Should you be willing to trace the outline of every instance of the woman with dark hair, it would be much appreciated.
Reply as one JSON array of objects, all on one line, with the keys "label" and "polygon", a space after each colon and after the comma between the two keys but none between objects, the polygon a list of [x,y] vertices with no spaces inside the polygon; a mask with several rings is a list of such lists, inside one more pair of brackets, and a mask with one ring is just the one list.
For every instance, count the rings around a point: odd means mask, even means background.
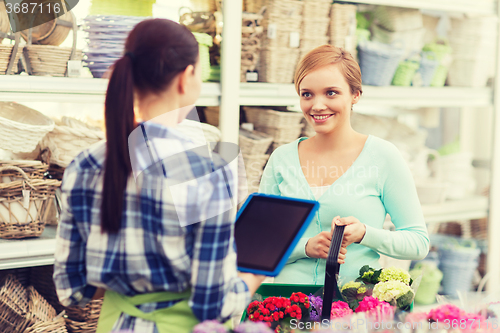
[{"label": "woman with dark hair", "polygon": [[[105,291],[97,333],[125,329],[141,332],[190,332],[197,322],[208,319],[224,320],[243,311],[264,277],[237,271],[234,243],[234,224],[227,206],[227,198],[220,194],[234,183],[230,170],[221,177],[210,177],[201,190],[190,188],[186,191],[174,191],[170,185],[211,174],[217,175],[217,158],[197,153],[192,142],[174,127],[193,109],[201,89],[201,74],[198,45],[193,35],[185,27],[166,19],[150,19],[139,23],[131,32],[126,42],[124,56],[115,63],[110,79],[105,100],[106,142],[92,147],[80,153],[65,171],[62,187],[63,209],[58,229],[54,271],[54,279],[59,299],[63,305],[83,305]],[[203,196],[211,209],[222,213],[209,215],[201,208]],[[145,142],[143,146],[130,139],[138,132]],[[180,221],[180,217],[188,215],[191,222]],[[159,168],[149,168],[145,160]],[[199,196],[193,197],[194,190]]]}]

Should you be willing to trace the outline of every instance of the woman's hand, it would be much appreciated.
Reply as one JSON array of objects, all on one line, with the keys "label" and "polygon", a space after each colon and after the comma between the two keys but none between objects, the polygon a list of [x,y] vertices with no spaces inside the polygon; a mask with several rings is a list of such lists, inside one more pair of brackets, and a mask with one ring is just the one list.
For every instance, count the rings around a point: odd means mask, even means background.
[{"label": "woman's hand", "polygon": [[[306,245],[305,250],[308,257],[314,258],[327,259],[330,245],[332,236],[332,232],[324,231],[313,237],[309,239]],[[338,263],[344,265],[347,251],[346,247],[342,246],[339,252]]]},{"label": "woman's hand", "polygon": [[338,226],[345,226],[344,235],[342,243],[342,247],[346,248],[348,246],[353,243],[358,243],[362,241],[366,232],[366,226],[362,223],[356,218],[351,216],[342,218],[338,216],[333,219],[333,223]]}]

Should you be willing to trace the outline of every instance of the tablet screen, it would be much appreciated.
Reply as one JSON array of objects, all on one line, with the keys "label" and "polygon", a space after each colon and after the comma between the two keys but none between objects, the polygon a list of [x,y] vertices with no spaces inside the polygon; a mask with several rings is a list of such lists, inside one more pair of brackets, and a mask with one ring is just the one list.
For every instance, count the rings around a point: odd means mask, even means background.
[{"label": "tablet screen", "polygon": [[235,229],[235,239],[237,250],[237,256],[238,266],[253,269],[267,271],[273,271],[277,266],[314,207],[314,204],[308,202],[294,201],[287,199],[274,198],[254,196],[241,213],[236,222]]}]

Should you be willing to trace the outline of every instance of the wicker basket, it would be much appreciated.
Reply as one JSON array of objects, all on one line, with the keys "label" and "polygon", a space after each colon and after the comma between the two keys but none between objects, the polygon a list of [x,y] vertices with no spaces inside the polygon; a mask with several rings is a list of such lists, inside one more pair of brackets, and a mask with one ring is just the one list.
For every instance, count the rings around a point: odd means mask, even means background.
[{"label": "wicker basket", "polygon": [[54,128],[54,122],[49,118],[37,111],[19,104],[11,102],[0,102],[0,148],[8,150],[17,153],[25,153],[32,152],[36,147],[40,140],[50,131]]},{"label": "wicker basket", "polygon": [[52,319],[45,321],[39,322],[31,326],[24,331],[24,333],[69,333],[66,327],[66,323],[63,317],[64,313],[61,313],[60,315]]},{"label": "wicker basket", "polygon": [[[49,166],[39,161],[18,160],[20,161],[0,161],[0,167],[9,166],[15,166],[21,168],[26,174],[30,179],[44,179],[45,175],[48,170]],[[3,177],[0,181],[2,183],[6,183],[17,180],[23,180],[18,171],[10,169],[0,172],[0,177]]]},{"label": "wicker basket", "polygon": [[204,110],[204,112],[205,118],[208,124],[215,126],[219,126],[219,107],[217,106],[213,107],[206,107]]},{"label": "wicker basket", "polygon": [[265,4],[266,6],[266,14],[272,16],[274,15],[284,17],[301,17],[303,13],[304,2],[299,0],[267,0]]},{"label": "wicker basket", "polygon": [[66,75],[67,69],[67,62],[70,60],[82,60],[82,50],[76,50],[72,59],[71,56],[73,49],[71,48],[47,45],[28,45],[24,47],[25,58],[30,61],[27,70],[30,74],[40,76],[52,76],[61,77]]},{"label": "wicker basket", "polygon": [[482,218],[484,219],[473,220],[472,219],[470,223],[471,227],[471,234],[473,238],[477,239],[486,240],[488,237],[488,219],[486,218]]},{"label": "wicker basket", "polygon": [[[37,19],[42,16],[41,20],[46,23],[33,27],[32,30],[31,42],[35,44],[48,45],[52,45],[57,46],[63,43],[66,39],[74,24],[75,19],[71,11],[67,11],[64,15],[59,16],[53,11],[39,11],[35,14]],[[19,18],[21,27],[28,27],[32,25],[29,20],[33,19],[31,15],[21,15]],[[29,29],[21,31],[22,37],[28,42],[29,37]]]},{"label": "wicker basket", "polygon": [[2,282],[0,290],[0,331],[3,333],[14,333],[23,332],[27,325],[25,316],[28,310],[28,292],[16,278],[14,275],[8,275]]},{"label": "wicker basket", "polygon": [[48,133],[41,143],[41,148],[50,150],[50,163],[65,167],[83,150],[100,141],[104,140],[105,136],[103,132],[93,127],[89,126],[72,118],[64,117],[59,121],[52,131]]},{"label": "wicker basket", "polygon": [[262,7],[264,7],[266,0],[244,0],[245,10],[247,12],[253,13],[257,13],[261,11]]},{"label": "wicker basket", "polygon": [[327,18],[315,18],[314,20],[310,20],[304,19],[301,34],[306,40],[310,35],[312,38],[316,38],[319,36],[327,36],[329,30],[330,18],[326,17]]},{"label": "wicker basket", "polygon": [[267,151],[273,140],[273,138],[267,134],[254,131],[251,132],[240,128],[239,141],[239,145],[243,156],[255,156],[264,155]]},{"label": "wicker basket", "polygon": [[270,135],[274,138],[274,142],[290,142],[298,138],[301,134],[303,125],[299,124],[299,125],[291,126],[284,128],[268,127],[260,126],[256,127],[257,131],[261,131]]},{"label": "wicker basket", "polygon": [[355,57],[356,55],[356,12],[357,8],[355,5],[334,3],[331,8],[329,34],[330,40],[330,44],[344,49],[349,52]]},{"label": "wicker basket", "polygon": [[270,48],[270,47],[262,50],[258,67],[259,77],[259,81],[273,83],[292,83],[294,78],[295,69],[299,59],[300,51],[299,49],[285,48]]},{"label": "wicker basket", "polygon": [[[4,1],[0,2],[0,32],[7,33],[9,33],[11,29],[10,28],[10,24],[9,19],[5,5]],[[3,39],[0,35],[0,43]]]},{"label": "wicker basket", "polygon": [[253,123],[255,127],[267,127],[284,128],[295,127],[299,126],[303,118],[303,114],[299,112],[289,111],[277,111],[269,109],[257,107],[244,107],[247,122]]},{"label": "wicker basket", "polygon": [[10,61],[11,61],[15,49],[15,45],[0,45],[0,75],[3,75],[13,73],[17,73],[17,65],[19,61],[20,57],[22,53],[22,47],[18,47],[16,53],[14,57],[13,67],[10,73],[7,73]]},{"label": "wicker basket", "polygon": [[408,30],[419,29],[423,27],[423,21],[422,14],[419,9],[413,9],[396,7],[382,6],[378,6],[374,12],[374,16],[379,25],[390,31],[401,31]]},{"label": "wicker basket", "polygon": [[291,42],[293,37],[302,36],[302,16],[284,16],[266,15],[262,23],[264,27],[264,37],[261,45],[265,48],[295,48],[300,45],[293,46]]},{"label": "wicker basket", "polygon": [[260,180],[264,167],[266,163],[269,158],[269,155],[243,155],[243,160],[244,160],[246,176],[248,181],[258,178]]},{"label": "wicker basket", "polygon": [[331,5],[331,0],[308,0],[304,1],[303,16],[305,20],[310,19],[317,19],[328,18],[329,16]]},{"label": "wicker basket", "polygon": [[53,279],[53,265],[49,265],[47,266],[42,266],[32,267],[30,271],[30,278],[32,286],[37,290],[58,313],[62,312],[65,308],[59,301]]},{"label": "wicker basket", "polygon": [[20,168],[13,166],[0,167],[0,171],[9,170],[15,170],[19,172],[24,179],[15,181],[8,183],[0,183],[0,238],[14,239],[40,236],[44,229],[48,216],[50,205],[54,197],[56,188],[60,186],[61,182],[57,180],[30,179]]},{"label": "wicker basket", "polygon": [[360,66],[364,84],[376,86],[388,86],[390,85],[402,56],[404,52],[404,49],[389,45],[376,42],[365,41],[359,44],[359,54]]},{"label": "wicker basket", "polygon": [[254,72],[258,63],[262,43],[262,37],[264,29],[261,25],[264,17],[259,13],[243,13],[242,25],[242,38],[241,61],[241,82],[246,82],[246,73],[249,71]]},{"label": "wicker basket", "polygon": [[99,317],[102,305],[103,299],[99,299],[90,301],[83,309],[79,307],[75,306],[66,308],[66,312],[67,316],[65,318],[67,328],[70,333],[95,333],[97,328],[97,324]]}]

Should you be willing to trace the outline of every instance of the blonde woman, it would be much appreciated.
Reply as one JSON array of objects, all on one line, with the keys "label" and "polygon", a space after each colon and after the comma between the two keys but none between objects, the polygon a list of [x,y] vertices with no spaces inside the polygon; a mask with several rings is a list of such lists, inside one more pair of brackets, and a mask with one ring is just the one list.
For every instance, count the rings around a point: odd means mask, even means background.
[{"label": "blonde woman", "polygon": [[[334,225],[346,225],[339,261],[342,265],[340,275],[355,277],[362,266],[367,264],[378,268],[379,253],[400,259],[422,259],[428,254],[429,240],[427,230],[411,173],[400,153],[394,145],[377,137],[356,132],[351,126],[352,106],[360,101],[362,93],[361,73],[359,66],[350,54],[342,49],[329,45],[323,45],[309,52],[299,63],[295,75],[295,88],[300,97],[300,106],[307,123],[314,128],[316,135],[310,138],[303,137],[274,151],[264,171],[260,186],[260,192],[271,194],[318,200],[321,206],[315,218],[296,247],[280,275],[275,278],[275,282],[319,284],[324,284],[325,262],[331,240],[331,230]],[[386,214],[390,215],[397,231],[382,230]]]}]

